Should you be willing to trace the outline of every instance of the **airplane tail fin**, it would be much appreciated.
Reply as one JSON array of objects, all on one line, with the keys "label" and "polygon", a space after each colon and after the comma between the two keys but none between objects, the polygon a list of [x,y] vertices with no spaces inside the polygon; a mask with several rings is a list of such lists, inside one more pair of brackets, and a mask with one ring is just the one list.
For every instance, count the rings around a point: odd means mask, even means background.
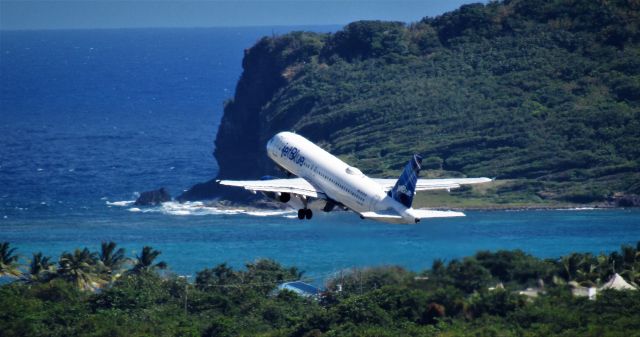
[{"label": "airplane tail fin", "polygon": [[422,157],[416,154],[415,154],[405,167],[403,172],[396,183],[392,190],[389,191],[389,196],[407,207],[411,207],[416,187],[418,177],[421,167]]}]

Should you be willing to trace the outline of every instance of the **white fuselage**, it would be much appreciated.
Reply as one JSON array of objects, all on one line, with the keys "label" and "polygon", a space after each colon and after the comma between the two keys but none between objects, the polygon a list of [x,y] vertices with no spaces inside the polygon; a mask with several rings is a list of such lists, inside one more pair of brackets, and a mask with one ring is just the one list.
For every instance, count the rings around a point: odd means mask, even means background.
[{"label": "white fuselage", "polygon": [[303,137],[289,132],[280,132],[270,139],[267,145],[268,156],[280,166],[296,176],[304,179],[321,190],[331,199],[358,213],[369,212],[383,212],[387,210],[395,210],[395,214],[400,214],[405,221],[412,224],[417,218],[412,213],[412,209],[406,207],[387,195],[382,187],[365,175],[358,169],[350,166],[344,162]]}]

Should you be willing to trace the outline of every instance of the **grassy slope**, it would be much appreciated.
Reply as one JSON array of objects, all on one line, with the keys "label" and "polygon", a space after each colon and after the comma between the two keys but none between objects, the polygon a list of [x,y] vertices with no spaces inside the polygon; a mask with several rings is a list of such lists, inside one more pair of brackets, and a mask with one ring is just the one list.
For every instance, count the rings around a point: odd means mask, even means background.
[{"label": "grassy slope", "polygon": [[[473,207],[489,205],[550,205],[601,202],[617,193],[640,193],[640,35],[638,6],[624,2],[609,2],[605,5],[589,2],[573,5],[568,1],[515,1],[470,6],[409,26],[399,23],[377,22],[357,22],[334,34],[295,33],[259,42],[282,67],[280,74],[286,81],[260,109],[256,119],[263,138],[281,130],[292,129],[304,135],[372,176],[395,177],[412,153],[423,153],[428,176],[487,176],[509,181],[492,184],[488,189],[464,191],[450,195],[426,193],[417,199],[420,206],[447,204]],[[245,66],[245,74],[251,74],[251,63]]]}]

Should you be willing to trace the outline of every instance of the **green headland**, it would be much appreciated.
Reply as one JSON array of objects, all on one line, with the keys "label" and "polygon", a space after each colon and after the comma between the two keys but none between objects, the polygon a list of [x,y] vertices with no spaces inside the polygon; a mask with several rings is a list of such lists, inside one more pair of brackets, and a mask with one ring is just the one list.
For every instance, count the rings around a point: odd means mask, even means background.
[{"label": "green headland", "polygon": [[[421,193],[416,206],[453,206],[465,208],[538,207],[560,207],[573,205],[628,206],[640,204],[640,5],[634,1],[528,1],[513,0],[467,5],[443,15],[413,23],[369,21],[355,22],[332,34],[301,32],[263,38],[244,53],[243,70],[234,97],[225,103],[223,118],[215,142],[215,156],[220,166],[219,179],[251,179],[278,173],[264,151],[266,141],[278,131],[289,130],[298,132],[372,177],[396,177],[413,152],[424,156],[423,177],[487,176],[498,179],[495,183],[450,194]],[[211,182],[197,186],[181,196],[182,200],[215,197],[221,191]]]}]

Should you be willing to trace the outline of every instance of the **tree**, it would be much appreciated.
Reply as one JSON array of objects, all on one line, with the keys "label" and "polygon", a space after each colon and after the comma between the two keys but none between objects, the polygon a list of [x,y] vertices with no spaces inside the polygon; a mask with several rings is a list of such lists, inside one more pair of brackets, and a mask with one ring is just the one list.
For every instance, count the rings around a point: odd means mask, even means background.
[{"label": "tree", "polygon": [[99,277],[96,264],[97,260],[96,254],[89,251],[87,247],[82,250],[76,249],[73,254],[66,252],[62,254],[59,260],[57,274],[60,278],[64,279],[72,283],[82,290],[92,290],[101,287],[105,282]]},{"label": "tree", "polygon": [[581,255],[581,261],[579,265],[579,269],[577,271],[577,280],[582,284],[586,286],[592,286],[596,284],[601,282],[599,266],[598,259],[588,252],[587,254]]},{"label": "tree", "polygon": [[104,269],[103,272],[106,280],[112,280],[114,277],[114,272],[118,272],[122,266],[127,260],[125,256],[125,251],[122,247],[115,251],[116,246],[116,242],[110,241],[112,242],[101,242],[101,249],[99,257],[99,261]]},{"label": "tree", "polygon": [[226,263],[222,263],[213,268],[207,268],[197,273],[195,283],[197,288],[202,290],[206,290],[213,286],[226,286],[235,283],[239,283],[239,278],[238,273],[234,272],[232,268],[227,265]]},{"label": "tree", "polygon": [[445,261],[439,258],[436,258],[432,263],[432,265],[431,270],[433,275],[440,275],[446,271]]},{"label": "tree", "polygon": [[155,259],[162,253],[160,251],[156,250],[149,246],[144,246],[141,254],[136,257],[133,268],[129,271],[134,274],[139,274],[154,271],[157,269],[163,270],[167,268],[167,264],[163,261],[154,264]]},{"label": "tree", "polygon": [[615,273],[614,266],[611,259],[607,255],[600,253],[596,258],[596,265],[597,279],[597,283],[601,283],[604,280],[610,279],[608,278]]},{"label": "tree", "polygon": [[627,269],[631,269],[636,263],[636,262],[640,261],[640,256],[635,248],[630,245],[623,245],[621,248],[621,253],[623,261],[623,268]]},{"label": "tree", "polygon": [[640,248],[640,241],[636,244],[636,248],[630,245],[623,245],[621,248],[623,269],[620,274],[628,279],[628,280],[637,285],[640,283],[640,250],[637,249]]},{"label": "tree", "polygon": [[409,42],[408,31],[404,24],[400,22],[366,21],[358,21],[349,24],[342,30],[337,32],[332,36],[324,50],[325,57],[335,54],[350,61],[360,59],[365,59],[371,57],[379,57],[391,54],[403,55],[408,53],[409,49]]},{"label": "tree", "polygon": [[451,261],[447,269],[448,274],[452,277],[455,286],[467,293],[471,293],[486,286],[491,279],[491,273],[485,268],[474,258],[465,258],[462,263],[455,260]]},{"label": "tree", "polygon": [[50,261],[50,257],[46,256],[43,256],[42,252],[33,253],[33,257],[29,265],[29,274],[27,278],[27,282],[33,283],[50,281],[48,280],[55,276],[55,265]]},{"label": "tree", "polygon": [[563,256],[560,261],[560,269],[559,273],[562,278],[567,281],[571,281],[575,279],[578,275],[578,270],[581,268],[584,261],[581,255],[577,253],[573,253],[567,256]]},{"label": "tree", "polygon": [[255,284],[254,289],[263,294],[267,294],[274,289],[277,284],[288,281],[300,280],[302,273],[295,268],[286,268],[274,260],[268,259],[259,259],[252,263],[247,263],[246,266],[247,271],[241,275],[243,282],[248,283]]},{"label": "tree", "polygon": [[485,314],[504,316],[520,307],[525,305],[524,297],[503,289],[496,289],[492,291],[485,291],[473,294],[470,298],[467,308],[467,313],[473,317],[478,317]]},{"label": "tree", "polygon": [[22,273],[19,269],[18,263],[19,256],[14,254],[16,248],[10,248],[10,242],[2,242],[0,245],[0,277],[4,276],[13,277],[19,277]]}]

